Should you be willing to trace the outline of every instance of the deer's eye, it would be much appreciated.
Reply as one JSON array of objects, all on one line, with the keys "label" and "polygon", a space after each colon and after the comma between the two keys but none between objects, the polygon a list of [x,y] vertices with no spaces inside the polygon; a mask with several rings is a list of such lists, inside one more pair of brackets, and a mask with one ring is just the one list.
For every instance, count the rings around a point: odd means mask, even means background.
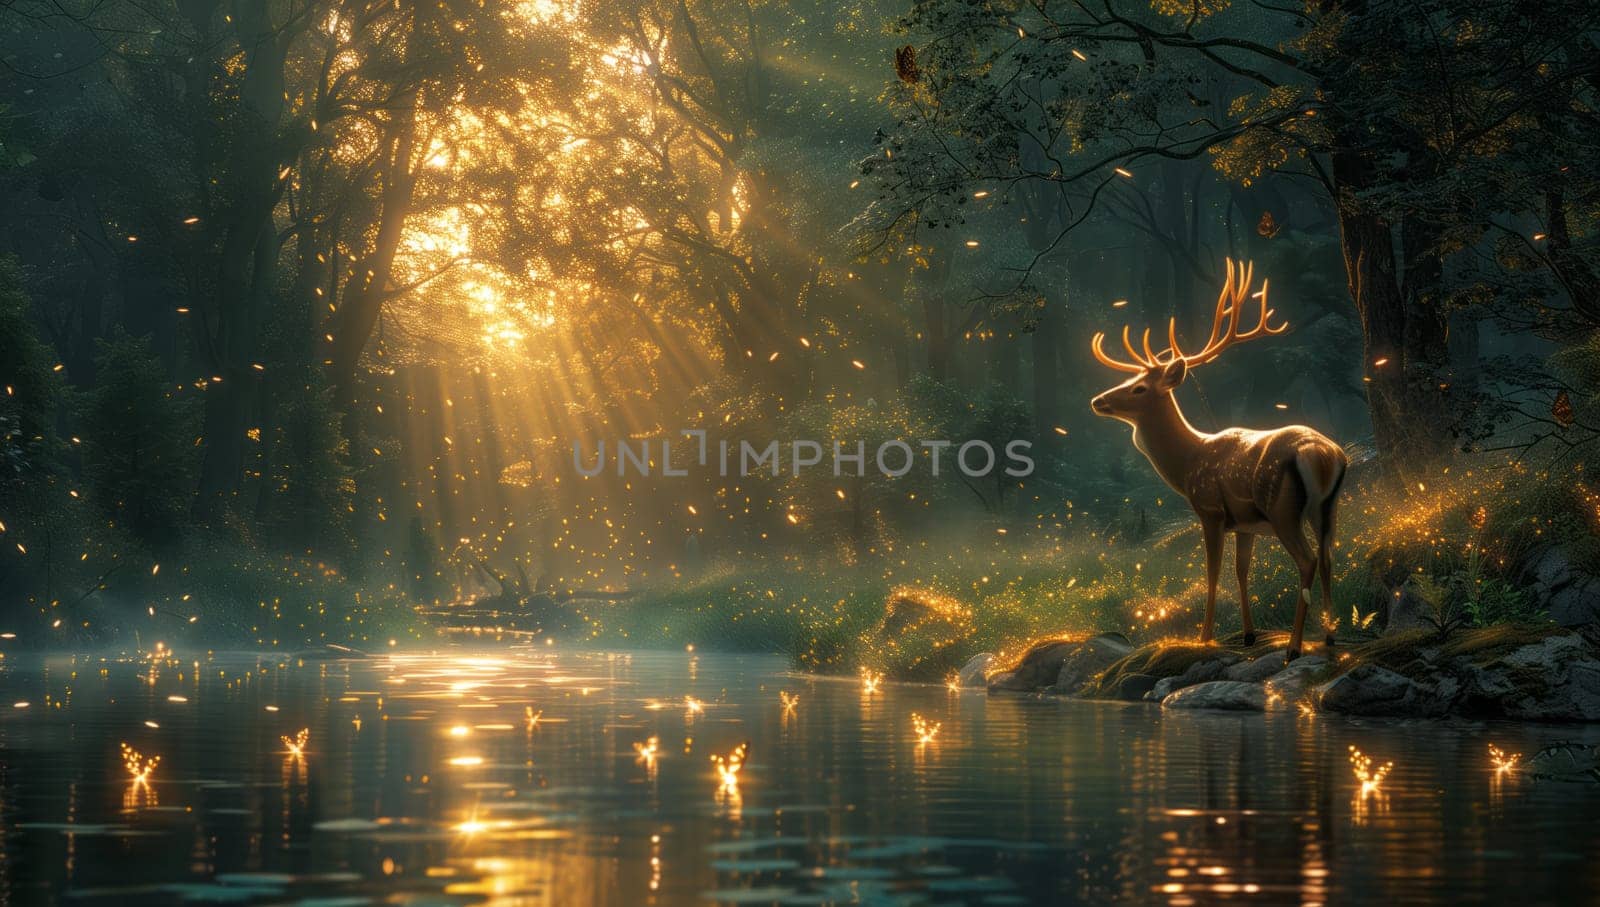
[{"label": "deer's eye", "polygon": [[1132,388],[1132,393],[1137,394],[1141,394],[1146,392],[1147,388],[1143,385],[1137,385]]}]

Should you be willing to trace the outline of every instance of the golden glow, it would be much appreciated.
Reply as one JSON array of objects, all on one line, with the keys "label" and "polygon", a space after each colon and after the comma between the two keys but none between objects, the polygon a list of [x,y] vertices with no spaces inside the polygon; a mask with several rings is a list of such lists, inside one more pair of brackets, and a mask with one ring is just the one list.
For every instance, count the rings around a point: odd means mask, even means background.
[{"label": "golden glow", "polygon": [[297,759],[303,757],[310,733],[308,728],[303,728],[292,737],[288,736],[280,736],[280,740],[286,748],[287,755]]},{"label": "golden glow", "polygon": [[917,713],[912,713],[911,717],[913,729],[919,746],[925,746],[933,742],[937,737],[941,728],[941,722],[929,722]]}]

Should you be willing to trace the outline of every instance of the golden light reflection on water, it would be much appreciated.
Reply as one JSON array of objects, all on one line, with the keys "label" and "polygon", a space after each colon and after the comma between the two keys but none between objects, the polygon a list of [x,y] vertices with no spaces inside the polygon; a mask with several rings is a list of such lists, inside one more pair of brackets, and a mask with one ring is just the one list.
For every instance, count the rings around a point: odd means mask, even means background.
[{"label": "golden light reflection on water", "polygon": [[[838,900],[828,874],[871,870],[851,883],[863,901],[895,892],[959,902],[960,887],[1035,900],[1192,904],[1228,899],[1322,904],[1371,899],[1420,900],[1461,883],[1461,894],[1508,891],[1515,876],[1495,853],[1513,854],[1535,868],[1544,852],[1598,855],[1573,808],[1595,797],[1577,785],[1553,792],[1485,756],[1485,742],[1457,728],[1300,719],[1291,711],[1256,716],[1176,715],[1146,708],[948,693],[939,685],[886,684],[866,696],[857,677],[828,680],[786,674],[781,663],[704,656],[692,680],[683,654],[628,658],[540,650],[494,657],[408,656],[324,665],[277,662],[164,672],[155,686],[120,665],[81,674],[69,708],[9,710],[0,722],[6,752],[20,752],[0,781],[0,832],[38,846],[40,822],[122,823],[143,835],[122,840],[116,870],[74,854],[73,885],[97,886],[193,879],[224,872],[299,873],[289,854],[315,853],[318,867],[360,875],[355,891],[378,899],[420,890],[491,903],[700,903],[704,893],[770,888]],[[72,722],[80,740],[133,732],[142,750],[161,750],[159,809],[152,784],[85,785],[116,752],[101,742],[85,761],[29,758],[29,737]],[[1502,728],[1494,732],[1501,758],[1539,747],[1537,729]],[[12,797],[14,789],[81,792],[58,813],[40,813],[42,800]],[[19,685],[14,700],[58,700],[51,687]],[[316,752],[284,753],[303,728]],[[1351,748],[1381,756],[1356,774]],[[679,705],[689,699],[716,704],[693,717]],[[350,895],[309,882],[305,897]],[[213,842],[193,857],[173,840]],[[1515,880],[1537,903],[1540,881]],[[803,717],[784,707],[804,697]]]}]

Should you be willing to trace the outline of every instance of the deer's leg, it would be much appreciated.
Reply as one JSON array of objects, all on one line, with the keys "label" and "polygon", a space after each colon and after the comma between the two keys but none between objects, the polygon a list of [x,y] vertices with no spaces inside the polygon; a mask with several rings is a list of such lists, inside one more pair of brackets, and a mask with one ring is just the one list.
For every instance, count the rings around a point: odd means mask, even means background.
[{"label": "deer's leg", "polygon": [[1255,645],[1255,634],[1251,617],[1248,587],[1253,545],[1255,538],[1253,534],[1244,532],[1236,532],[1236,551],[1235,564],[1239,593],[1242,625],[1244,633],[1244,645],[1248,647]]},{"label": "deer's leg", "polygon": [[[1331,578],[1334,523],[1334,509],[1330,502],[1323,510],[1321,525],[1317,527],[1319,536],[1317,556],[1324,615],[1334,615],[1331,593]],[[1330,655],[1335,642],[1331,628],[1327,633],[1325,643]]]},{"label": "deer's leg", "polygon": [[1214,635],[1215,606],[1221,563],[1223,535],[1222,521],[1216,519],[1202,518],[1202,527],[1206,559],[1207,585],[1207,596],[1201,638],[1202,643],[1210,642]]},{"label": "deer's leg", "polygon": [[1295,616],[1287,656],[1290,661],[1300,655],[1306,616],[1311,597],[1311,588],[1316,574],[1317,558],[1306,541],[1297,514],[1290,518],[1274,521],[1274,530],[1283,546],[1297,565],[1300,575],[1299,591],[1296,602]]}]

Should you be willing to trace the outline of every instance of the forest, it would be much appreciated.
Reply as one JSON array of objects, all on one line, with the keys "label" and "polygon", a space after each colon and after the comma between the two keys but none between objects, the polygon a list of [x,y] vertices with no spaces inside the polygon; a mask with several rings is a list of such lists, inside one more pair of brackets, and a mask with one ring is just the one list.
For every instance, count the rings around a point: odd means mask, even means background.
[{"label": "forest", "polygon": [[[1089,399],[1123,380],[1090,355],[1091,336],[1145,330],[1200,347],[1233,261],[1250,261],[1288,332],[1231,351],[1184,382],[1178,397],[1196,427],[1311,425],[1347,452],[1329,632],[1371,634],[1408,611],[1436,624],[1593,623],[1600,598],[1600,103],[1600,6],[1572,0],[962,2],[957,0],[11,0],[0,11],[0,629],[35,648],[201,641],[214,646],[401,645],[435,639],[438,614],[473,600],[533,615],[540,632],[602,646],[778,650],[806,668],[937,677],[973,650],[1008,650],[1060,630],[1192,635],[1205,590],[1201,533],[1187,505]],[[574,448],[664,438],[688,455],[687,428],[724,440],[1025,439],[1037,466],[1028,477],[814,472],[648,478],[574,470]],[[1260,625],[1287,626],[1298,580],[1282,549],[1260,546],[1252,586]]]}]

